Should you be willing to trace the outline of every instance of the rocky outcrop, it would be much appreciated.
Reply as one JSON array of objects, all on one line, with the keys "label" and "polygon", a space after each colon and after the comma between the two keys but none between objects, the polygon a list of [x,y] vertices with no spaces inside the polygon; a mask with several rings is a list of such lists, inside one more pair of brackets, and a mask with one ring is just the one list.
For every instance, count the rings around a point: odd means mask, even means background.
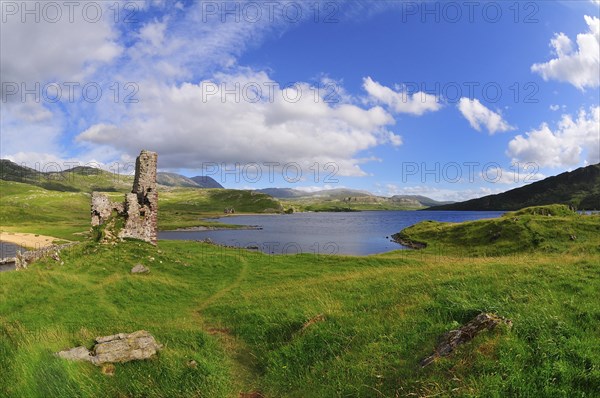
[{"label": "rocky outcrop", "polygon": [[119,238],[131,238],[143,240],[156,245],[157,237],[157,224],[158,198],[156,178],[157,162],[157,153],[143,150],[137,158],[134,182],[132,192],[127,194],[123,203],[112,202],[106,195],[96,192],[92,192],[91,213],[91,221],[92,227],[104,226],[114,228],[115,223],[110,221],[122,216],[125,225],[117,231],[111,231],[104,236],[111,236],[115,235]]},{"label": "rocky outcrop", "polygon": [[441,337],[435,350],[430,356],[422,360],[420,366],[424,367],[432,363],[435,359],[449,355],[456,347],[470,341],[483,331],[488,330],[492,330],[502,323],[511,328],[513,322],[497,315],[486,313],[480,313],[476,317],[460,328],[456,330],[452,330],[448,332]]},{"label": "rocky outcrop", "polygon": [[423,249],[427,247],[427,244],[423,242],[420,242],[412,240],[403,235],[402,232],[392,235],[392,241],[400,244],[409,248],[418,250]]},{"label": "rocky outcrop", "polygon": [[162,347],[148,331],[141,330],[130,334],[121,333],[113,335],[96,338],[96,345],[90,350],[82,346],[76,347],[68,350],[57,352],[57,356],[68,360],[83,361],[88,361],[99,366],[108,363],[121,363],[136,360],[141,360],[148,359],[154,356]]}]

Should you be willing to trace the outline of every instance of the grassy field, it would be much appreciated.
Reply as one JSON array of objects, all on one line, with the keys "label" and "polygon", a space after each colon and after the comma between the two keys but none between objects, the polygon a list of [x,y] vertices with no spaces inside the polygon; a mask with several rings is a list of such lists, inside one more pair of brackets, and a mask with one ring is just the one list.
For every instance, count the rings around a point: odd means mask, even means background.
[{"label": "grassy field", "polygon": [[[598,397],[600,381],[600,216],[577,216],[562,208],[528,211],[498,219],[459,224],[422,223],[404,232],[407,236],[427,242],[426,250],[402,251],[367,257],[308,255],[276,256],[191,242],[160,241],[158,248],[131,240],[114,247],[85,242],[61,254],[63,265],[51,259],[33,264],[27,272],[0,272],[0,396],[12,397],[241,397],[240,393],[260,392],[266,397],[417,397],[443,396]],[[72,363],[53,357],[54,352],[82,344],[89,347],[96,336],[148,329],[165,346],[156,359],[117,365],[115,376],[106,376],[90,363]],[[439,336],[471,319],[481,311],[493,312],[513,320],[513,328],[487,332],[426,368],[419,368],[419,361],[431,353]],[[138,262],[151,267],[149,275],[130,275],[129,270]],[[507,250],[506,241],[525,242]],[[188,367],[188,360],[196,360],[198,367]]]},{"label": "grassy field", "polygon": [[[0,180],[0,229],[6,231],[36,233],[53,236],[69,240],[84,240],[90,230],[90,194],[86,192],[61,191],[49,190],[29,184]],[[163,188],[159,193],[159,229],[166,230],[187,227],[201,226],[227,228],[234,228],[235,225],[220,223],[206,219],[222,216],[225,208],[233,208],[238,213],[271,213],[283,211],[282,204],[267,195],[248,191],[220,189]],[[129,187],[121,192],[107,192],[113,201],[122,201]]]}]

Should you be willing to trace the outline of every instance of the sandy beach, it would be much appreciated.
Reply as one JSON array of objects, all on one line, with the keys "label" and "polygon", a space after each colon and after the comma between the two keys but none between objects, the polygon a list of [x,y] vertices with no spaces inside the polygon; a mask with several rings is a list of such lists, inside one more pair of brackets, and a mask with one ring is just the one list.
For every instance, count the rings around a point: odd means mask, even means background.
[{"label": "sandy beach", "polygon": [[52,245],[54,241],[58,241],[59,239],[54,237],[36,234],[4,232],[0,232],[0,241],[12,243],[24,247],[31,249],[39,249],[50,246]]}]

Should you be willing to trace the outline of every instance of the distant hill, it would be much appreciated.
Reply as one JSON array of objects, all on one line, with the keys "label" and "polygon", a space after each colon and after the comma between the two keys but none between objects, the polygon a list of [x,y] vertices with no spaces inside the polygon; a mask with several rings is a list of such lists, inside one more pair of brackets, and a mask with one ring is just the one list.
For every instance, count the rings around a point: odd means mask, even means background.
[{"label": "distant hill", "polygon": [[437,201],[427,197],[419,195],[395,195],[390,198],[391,201],[402,202],[415,202],[425,207],[436,206],[455,203],[451,201]]},{"label": "distant hill", "polygon": [[189,178],[192,180],[201,187],[204,188],[224,188],[223,186],[211,177],[207,176],[197,176]]},{"label": "distant hill", "polygon": [[157,183],[165,186],[174,187],[208,188],[224,188],[219,183],[210,177],[206,176],[198,176],[189,178],[179,174],[175,173],[161,172],[157,172]]},{"label": "distant hill", "polygon": [[396,195],[389,198],[374,195],[367,191],[342,188],[310,192],[289,188],[264,188],[256,191],[267,194],[275,198],[281,199],[308,198],[319,198],[342,199],[346,198],[347,201],[356,201],[369,202],[386,201],[394,203],[403,204],[413,207],[427,207],[453,203],[455,202],[440,202],[424,196],[416,195]]},{"label": "distant hill", "polygon": [[269,195],[275,198],[284,199],[303,197],[307,194],[306,192],[290,188],[267,188],[261,189],[255,191]]},{"label": "distant hill", "polygon": [[363,197],[374,196],[368,191],[341,188],[321,190],[310,192],[289,188],[267,188],[256,190],[258,192],[264,193],[276,198],[281,198],[285,199],[294,198],[316,198],[320,197],[325,198]]},{"label": "distant hill", "polygon": [[294,209],[294,211],[349,211],[372,210],[413,210],[422,209],[434,205],[439,205],[452,202],[439,202],[423,196],[413,195],[398,195],[390,197],[377,196],[367,191],[354,189],[342,188],[323,190],[308,192],[296,189],[288,188],[266,188],[255,191],[262,193],[267,194],[275,198],[282,200],[288,209]]},{"label": "distant hill", "polygon": [[577,169],[571,172],[567,172],[535,182],[525,186],[507,191],[503,193],[492,195],[457,203],[432,207],[427,210],[503,210],[512,211],[526,207],[553,204],[565,204],[581,210],[600,210],[600,163]]},{"label": "distant hill", "polygon": [[[37,186],[49,190],[68,192],[90,192],[94,191],[113,192],[126,192],[130,190],[133,182],[133,176],[113,173],[96,168],[83,166],[79,166],[59,172],[51,171],[44,172],[20,165],[6,159],[0,159],[0,180],[19,182]],[[157,177],[157,184],[169,187],[212,188],[224,188],[211,177],[198,176],[190,178],[174,173],[158,172]]]},{"label": "distant hill", "polygon": [[62,171],[50,171],[44,172],[19,165],[7,159],[0,159],[0,180],[19,182],[37,186],[49,190],[66,192],[119,191],[125,192],[129,187],[129,190],[133,181],[133,176],[121,175],[90,167],[80,166]]}]

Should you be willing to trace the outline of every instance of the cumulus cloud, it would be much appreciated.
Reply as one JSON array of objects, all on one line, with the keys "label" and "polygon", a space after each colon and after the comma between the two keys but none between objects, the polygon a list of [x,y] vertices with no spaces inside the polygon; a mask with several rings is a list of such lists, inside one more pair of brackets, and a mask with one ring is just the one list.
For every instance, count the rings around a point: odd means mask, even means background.
[{"label": "cumulus cloud", "polygon": [[[44,12],[43,2],[15,3],[16,10],[4,12],[10,7],[3,7],[3,21],[0,25],[0,39],[2,54],[0,58],[1,80],[7,82],[27,83],[30,88],[34,82],[61,81],[78,81],[93,73],[98,67],[113,60],[122,53],[123,48],[118,42],[118,33],[114,25],[110,23],[109,18],[103,18],[93,23],[85,19],[80,7],[78,12],[73,12],[71,21],[68,9],[57,6],[61,13],[59,18],[49,11]],[[33,10],[36,6],[38,10],[36,22],[36,14],[22,15],[21,6]]]},{"label": "cumulus cloud", "polygon": [[579,165],[584,159],[587,164],[600,163],[600,107],[592,107],[586,112],[583,108],[575,118],[568,114],[564,114],[553,131],[546,122],[538,128],[528,132],[524,135],[518,135],[509,142],[507,153],[515,161],[535,162],[542,167],[570,167]]},{"label": "cumulus cloud", "polygon": [[497,132],[503,132],[515,129],[502,118],[501,114],[495,112],[482,105],[479,100],[462,97],[457,106],[462,115],[468,120],[470,124],[475,130],[480,131],[484,126],[488,131],[491,136]]},{"label": "cumulus cloud", "polygon": [[95,124],[78,135],[77,142],[122,148],[133,155],[141,146],[161,153],[161,168],[200,168],[204,162],[248,163],[253,162],[277,162],[281,164],[296,162],[304,166],[319,162],[335,162],[339,167],[340,175],[366,175],[359,165],[366,160],[358,157],[359,152],[384,144],[401,145],[401,138],[388,130],[387,126],[394,124],[394,118],[380,106],[364,108],[348,103],[328,104],[322,94],[305,82],[290,88],[276,87],[265,72],[248,72],[236,75],[221,75],[212,80],[204,80],[197,84],[166,85],[154,84],[149,91],[147,83],[144,98],[130,110],[129,119],[119,124]]},{"label": "cumulus cloud", "polygon": [[370,77],[363,78],[363,87],[367,92],[371,100],[389,107],[393,111],[397,113],[406,113],[419,116],[427,112],[435,112],[442,108],[442,105],[436,96],[422,92],[417,92],[409,95],[406,91],[400,91],[394,90],[375,81]]},{"label": "cumulus cloud", "polygon": [[600,44],[600,18],[587,16],[583,16],[588,27],[588,32],[578,34],[576,39],[577,49],[574,49],[574,44],[570,38],[563,33],[559,33],[551,40],[550,45],[553,49],[557,57],[545,63],[536,63],[530,68],[533,72],[538,73],[542,76],[544,80],[556,80],[569,83],[582,90],[588,87],[593,88],[600,86],[600,56],[599,52]]},{"label": "cumulus cloud", "polygon": [[524,168],[517,168],[508,170],[498,167],[489,167],[480,173],[480,178],[484,181],[490,183],[510,185],[522,185],[543,179],[547,176],[538,172],[538,167],[534,164],[529,164]]},{"label": "cumulus cloud", "polygon": [[406,195],[422,195],[438,201],[451,201],[458,202],[503,192],[505,188],[494,188],[482,187],[467,189],[459,189],[455,190],[446,188],[440,188],[422,185],[420,186],[400,186],[396,184],[386,184],[378,187],[377,186],[376,193],[383,196]]}]

